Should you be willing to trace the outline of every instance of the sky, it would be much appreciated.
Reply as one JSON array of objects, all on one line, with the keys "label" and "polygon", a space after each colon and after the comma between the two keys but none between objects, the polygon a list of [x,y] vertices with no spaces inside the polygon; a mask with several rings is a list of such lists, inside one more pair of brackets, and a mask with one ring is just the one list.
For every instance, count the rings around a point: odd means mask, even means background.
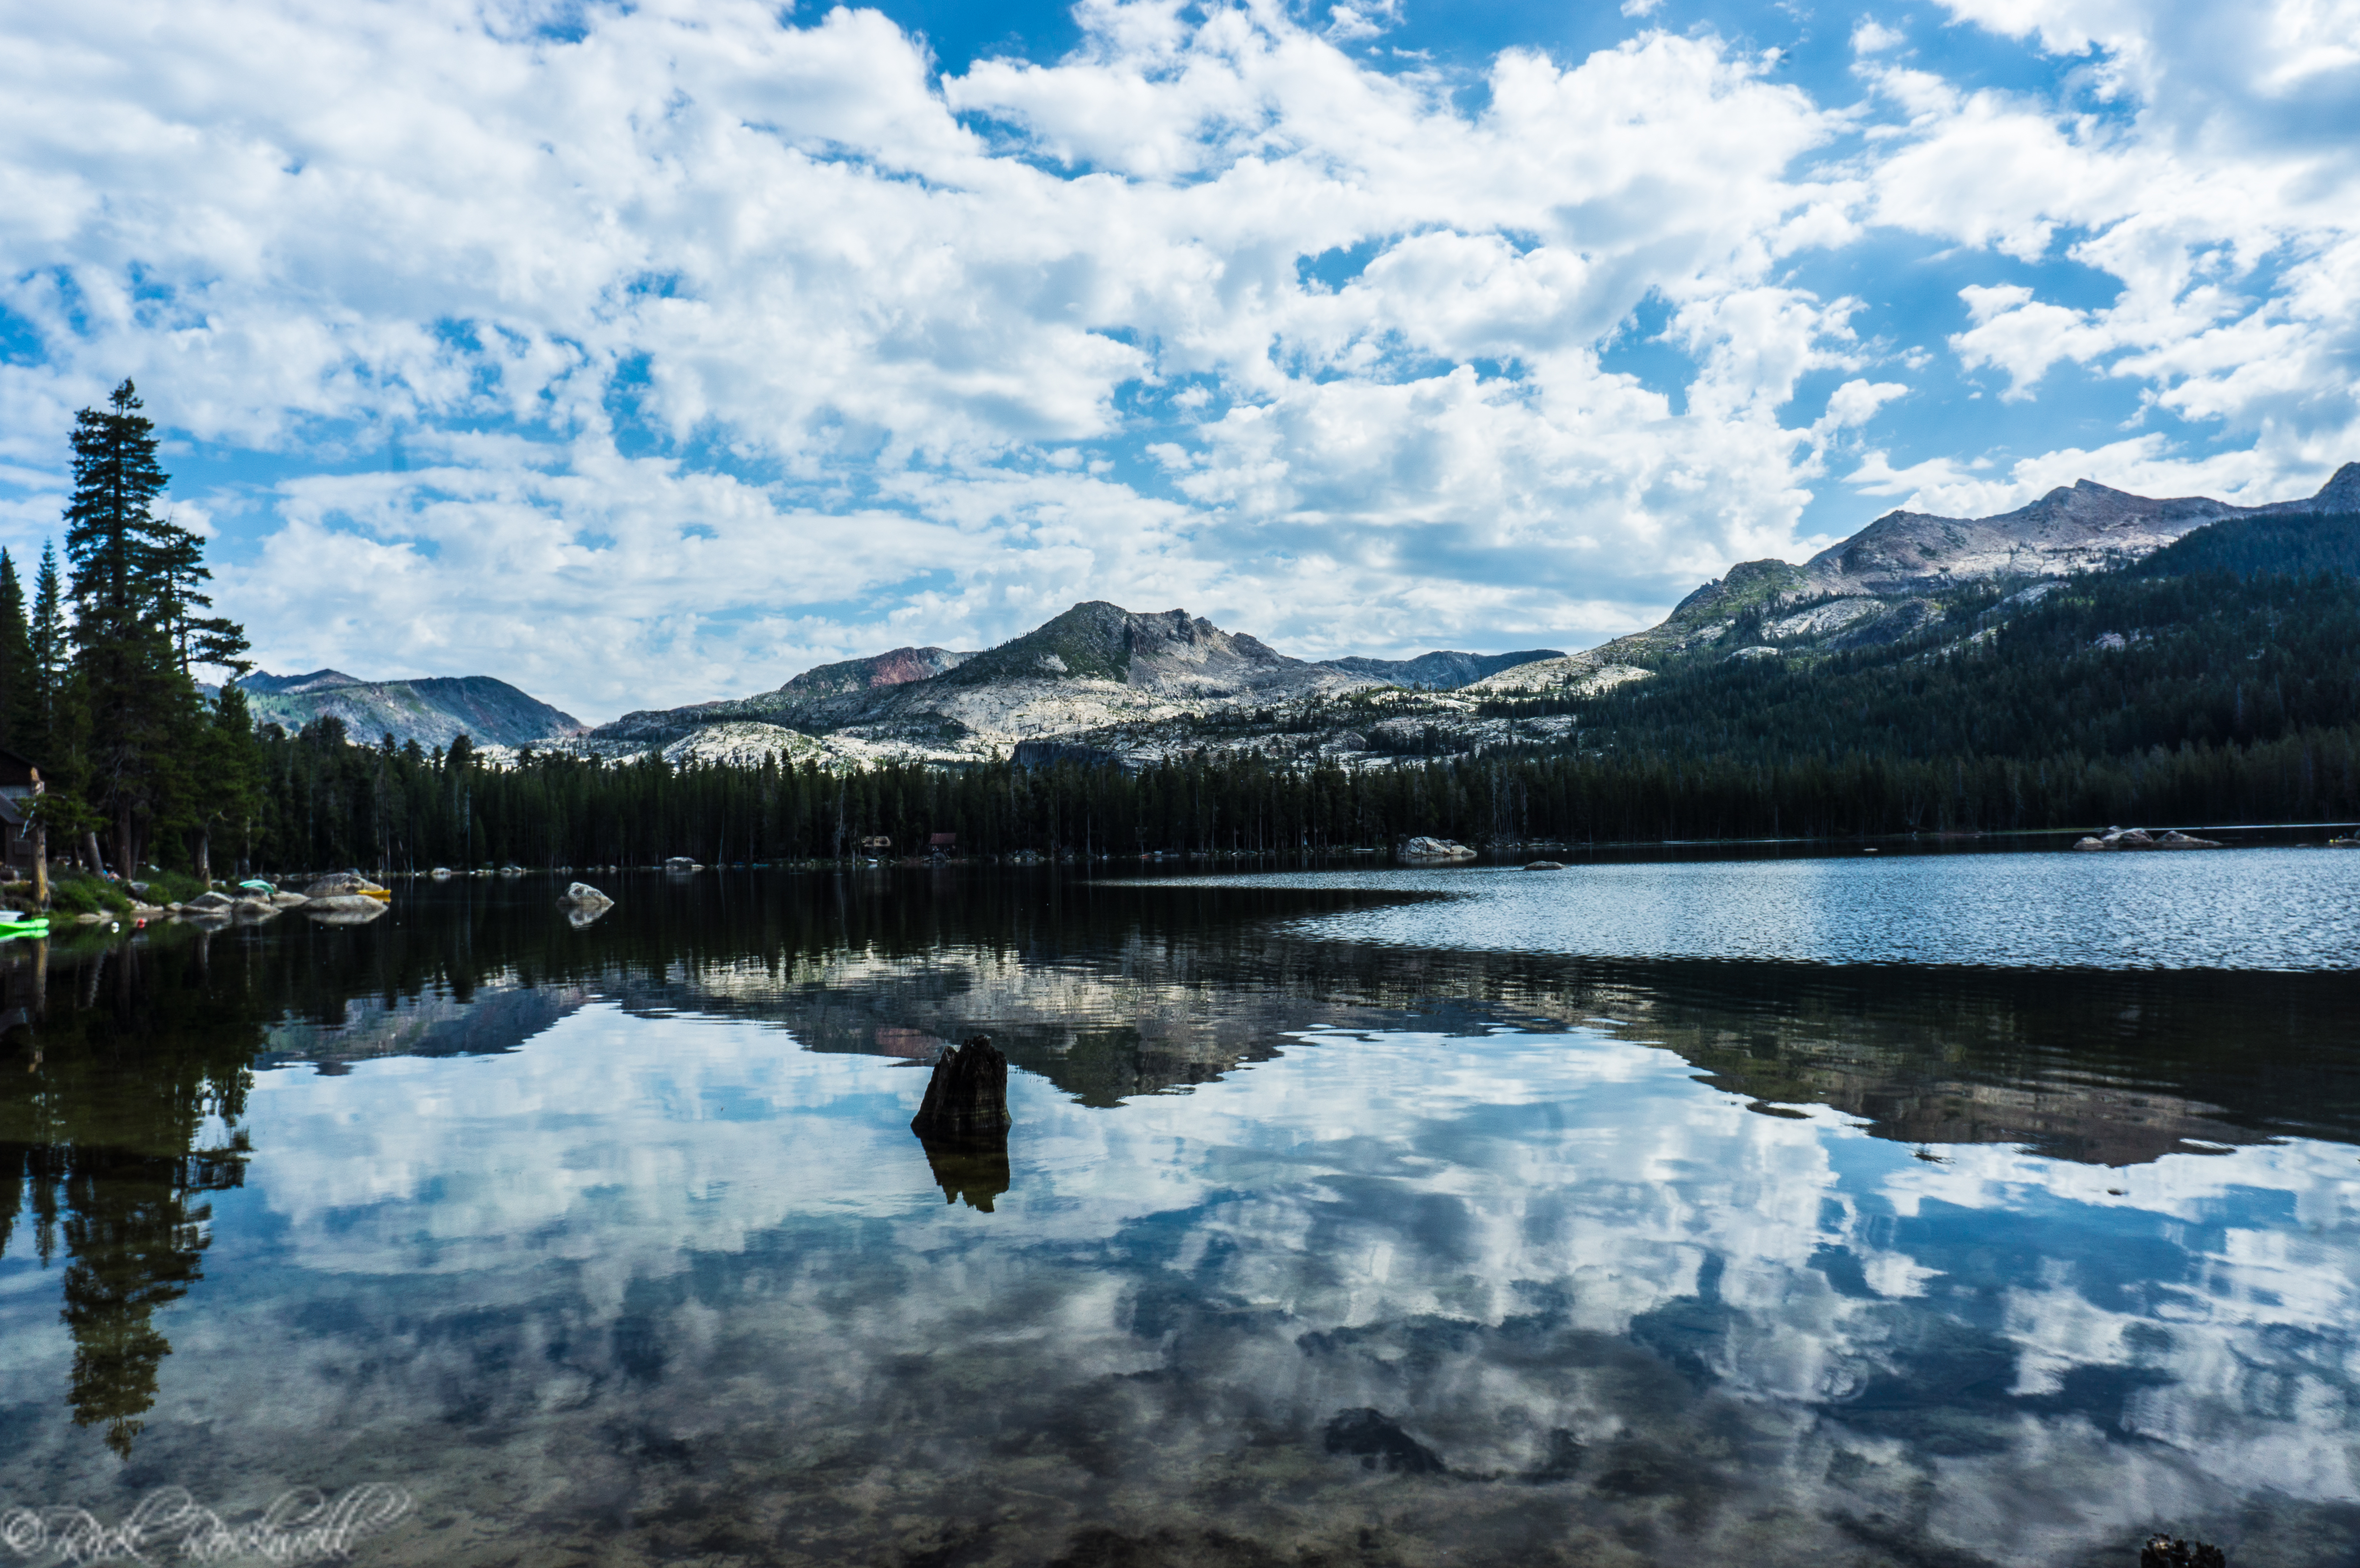
[{"label": "sky", "polygon": [[1738,560],[1804,557],[1894,507],[1984,516],[2082,477],[2136,492],[2259,502],[2311,494],[2360,443],[2360,0],[1936,0],[1905,6],[1650,0],[1579,6],[1479,0],[908,2],[855,10],[702,0],[175,0],[0,1],[0,542],[24,561],[60,534],[72,413],[131,376],[164,434],[172,515],[207,534],[218,597],[272,672],[499,676],[584,718],[770,689],[812,664],[905,646],[989,647],[1086,599],[1196,613],[1305,658],[1587,647],[1641,626]]}]

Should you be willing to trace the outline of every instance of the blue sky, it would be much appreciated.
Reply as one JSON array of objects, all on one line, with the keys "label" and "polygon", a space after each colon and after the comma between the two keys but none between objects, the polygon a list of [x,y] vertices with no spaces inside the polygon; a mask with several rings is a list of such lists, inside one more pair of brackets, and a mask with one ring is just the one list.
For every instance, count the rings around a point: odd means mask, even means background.
[{"label": "blue sky", "polygon": [[2083,476],[2140,492],[2264,500],[2307,494],[2359,450],[2360,0],[2276,0],[2241,7],[2112,0],[1950,0],[1918,6],[1631,3],[901,5],[860,11],[681,0],[619,5],[198,3],[0,10],[0,543],[27,555],[57,531],[71,413],[129,374],[169,433],[174,507],[212,534],[221,596],[271,670],[502,676],[584,716],[763,689],[815,662],[911,643],[984,647],[1085,598],[1196,612],[1306,656],[1590,645],[1641,625],[1735,560],[1806,554],[1895,506],[1980,516]]}]

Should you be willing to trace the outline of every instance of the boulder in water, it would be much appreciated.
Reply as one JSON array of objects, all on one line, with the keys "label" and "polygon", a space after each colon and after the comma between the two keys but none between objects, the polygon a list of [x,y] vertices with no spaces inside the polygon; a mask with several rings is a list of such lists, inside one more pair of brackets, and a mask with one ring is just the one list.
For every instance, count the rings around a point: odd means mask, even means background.
[{"label": "boulder in water", "polygon": [[1000,1135],[1012,1124],[1007,1103],[1007,1060],[986,1035],[976,1035],[960,1047],[950,1048],[937,1059],[920,1109],[911,1125],[921,1138],[956,1141]]},{"label": "boulder in water", "polygon": [[585,883],[573,882],[558,900],[570,925],[576,930],[585,929],[614,908],[614,900],[600,890]]},{"label": "boulder in water", "polygon": [[332,897],[356,895],[373,896],[381,901],[390,898],[390,891],[353,871],[330,875],[317,879],[303,891],[306,898],[315,900]]},{"label": "boulder in water", "polygon": [[1454,841],[1426,836],[1415,836],[1406,841],[1400,852],[1401,858],[1407,860],[1434,860],[1451,861],[1476,858],[1476,852]]},{"label": "boulder in water", "polygon": [[183,908],[185,911],[193,914],[229,913],[236,901],[218,891],[209,890],[185,902]]},{"label": "boulder in water", "polygon": [[1525,865],[1524,869],[1527,871],[1554,871],[1565,869],[1564,863],[1543,859],[1534,861]]}]

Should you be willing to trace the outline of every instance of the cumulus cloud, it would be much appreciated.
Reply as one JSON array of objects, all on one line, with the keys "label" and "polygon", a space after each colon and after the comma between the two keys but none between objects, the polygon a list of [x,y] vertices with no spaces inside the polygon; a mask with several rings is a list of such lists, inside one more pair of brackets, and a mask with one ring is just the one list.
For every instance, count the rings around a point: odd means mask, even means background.
[{"label": "cumulus cloud", "polygon": [[[1866,100],[1839,106],[1783,81],[1776,55],[1650,28],[1579,60],[1512,48],[1468,75],[1358,50],[1394,7],[1335,6],[1317,27],[1271,4],[1195,11],[1164,0],[1083,0],[1079,47],[1061,60],[981,60],[952,74],[880,12],[688,0],[584,10],[569,31],[457,0],[357,12],[303,0],[202,0],[161,14],[103,3],[1,24],[0,530],[20,550],[53,528],[70,414],[127,372],[210,475],[181,496],[220,527],[221,594],[272,665],[505,675],[585,714],[773,686],[800,664],[910,641],[987,643],[1084,596],[1190,607],[1308,654],[1592,641],[1630,627],[1732,560],[1798,550],[1798,522],[1838,441],[1868,443],[1933,366],[1856,329],[1863,301],[1808,285],[1808,264],[1900,232],[1992,257],[1949,339],[1952,366],[2003,372],[2011,397],[2042,397],[2060,364],[2142,386],[2158,418],[2241,431],[2247,483],[2312,482],[2358,430],[2351,300],[2360,270],[2344,145],[2273,131],[2271,103],[2315,103],[2337,82],[2331,4],[2290,5],[2230,64],[2186,61],[2209,35],[2192,13],[1954,5],[1956,18],[2105,66],[2100,98],[2050,101],[1972,90],[1897,63],[1883,21],[1855,30]],[[2122,281],[2113,304],[2059,299],[1998,268],[2064,256]],[[2145,94],[2173,71],[2202,72],[2207,104],[2168,123]],[[1644,371],[1617,354],[1643,338],[1679,364]],[[1841,382],[1823,412],[1799,393],[1815,375]]]}]

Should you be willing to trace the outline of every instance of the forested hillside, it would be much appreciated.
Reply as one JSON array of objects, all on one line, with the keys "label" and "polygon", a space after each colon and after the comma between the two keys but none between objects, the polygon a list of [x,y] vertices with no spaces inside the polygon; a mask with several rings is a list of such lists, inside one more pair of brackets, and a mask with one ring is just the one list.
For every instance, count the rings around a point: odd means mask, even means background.
[{"label": "forested hillside", "polygon": [[[2360,518],[2254,519],[2202,529],[2128,572],[2086,575],[2010,597],[2003,587],[1963,593],[1948,601],[1949,616],[1895,644],[1837,653],[1717,654],[1670,660],[1655,679],[1578,702],[1497,702],[1485,710],[1507,715],[1570,711],[1582,716],[1583,748],[1703,760],[1737,755],[1761,764],[1861,755],[1889,758],[2114,758],[2161,749],[2247,747],[2360,723]],[[2300,576],[2264,569],[2279,555],[2319,567]],[[1723,646],[1759,645],[1759,628],[1742,624]]]}]

